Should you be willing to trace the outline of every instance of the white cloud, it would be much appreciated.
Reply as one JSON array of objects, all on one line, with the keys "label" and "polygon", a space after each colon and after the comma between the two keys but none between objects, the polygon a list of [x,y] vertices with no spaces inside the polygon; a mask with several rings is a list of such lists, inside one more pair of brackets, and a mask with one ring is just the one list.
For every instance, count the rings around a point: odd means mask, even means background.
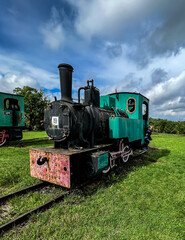
[{"label": "white cloud", "polygon": [[153,7],[157,3],[150,3],[146,0],[133,0],[129,1],[125,0],[97,0],[91,1],[81,0],[77,1],[73,0],[69,0],[70,3],[77,8],[78,12],[78,16],[75,24],[77,32],[85,38],[90,40],[94,36],[109,36],[120,35],[123,31],[128,25],[137,24],[139,19],[144,19],[144,17],[148,16]]},{"label": "white cloud", "polygon": [[[112,42],[114,45],[119,43],[116,50],[118,52],[120,44],[127,44],[131,50],[128,56],[136,63],[141,66],[145,66],[157,56],[170,56],[173,54],[178,54],[181,49],[185,47],[185,35],[184,31],[185,17],[184,12],[185,2],[182,0],[175,2],[167,0],[160,1],[136,0],[95,0],[91,1],[83,0],[65,0],[69,3],[76,9],[76,16],[74,22],[74,26],[78,35],[88,42],[93,44],[98,40],[99,43]],[[110,52],[110,57],[112,57],[112,52]]]},{"label": "white cloud", "polygon": [[8,56],[0,55],[0,91],[7,92],[12,92],[14,88],[18,87],[29,86],[36,88],[44,88],[48,89],[59,88],[60,85],[59,80],[58,74],[54,74],[43,69],[35,67],[25,61],[19,60],[19,57],[13,56]]},{"label": "white cloud", "polygon": [[[144,95],[150,99],[150,109],[151,109],[150,113],[152,117],[157,117],[173,119],[182,119],[185,109],[185,103],[181,104],[181,112],[173,108],[180,105],[175,102],[173,106],[171,101],[176,101],[177,101],[179,96],[182,99],[185,94],[185,69],[184,65],[185,51],[183,48],[178,55],[173,55],[169,57],[156,57],[153,62],[152,62],[144,68],[138,68],[135,63],[127,59],[127,54],[129,50],[128,46],[122,45],[123,52],[122,56],[115,58],[109,58],[104,54],[100,53],[97,56],[98,62],[101,62],[101,65],[97,65],[94,69],[92,68],[95,78],[95,84],[100,90],[101,95],[109,94],[110,93],[115,92],[115,88],[118,91],[135,91],[139,92]],[[160,82],[159,81],[153,82],[152,75],[155,70],[160,68],[164,70],[165,74],[165,80]]]},{"label": "white cloud", "polygon": [[58,50],[61,44],[63,44],[65,41],[65,32],[63,28],[62,24],[58,24],[54,26],[52,25],[54,24],[48,24],[48,25],[40,31],[43,33],[44,39],[45,44],[49,46],[50,48],[54,50]]},{"label": "white cloud", "polygon": [[61,21],[60,18],[58,10],[54,7],[52,7],[51,12],[51,17],[49,21],[46,25],[42,27],[41,32],[43,35],[44,39],[44,43],[48,46],[53,50],[58,50],[61,44],[64,44],[66,39],[66,35],[65,30]]},{"label": "white cloud", "polygon": [[22,87],[21,88],[26,85],[29,86],[34,87],[38,87],[38,85],[37,81],[33,79],[28,76],[20,75],[22,74],[12,73],[8,73],[4,75],[0,75],[0,91],[5,92],[7,92],[12,93],[14,88],[18,87]]},{"label": "white cloud", "polygon": [[172,101],[167,102],[161,105],[154,105],[150,104],[150,116],[155,118],[159,118],[172,120],[176,120],[185,121],[185,107],[184,103],[182,104],[181,105],[178,99],[179,98],[177,98]]},{"label": "white cloud", "polygon": [[[162,105],[167,102],[171,101],[175,101],[173,100],[176,99],[180,97],[184,97],[185,95],[185,71],[183,71],[180,75],[175,78],[170,78],[168,81],[160,83],[155,86],[150,90],[148,91],[147,95],[150,96],[151,102],[153,104],[158,105]],[[165,110],[165,107],[164,108]]]}]

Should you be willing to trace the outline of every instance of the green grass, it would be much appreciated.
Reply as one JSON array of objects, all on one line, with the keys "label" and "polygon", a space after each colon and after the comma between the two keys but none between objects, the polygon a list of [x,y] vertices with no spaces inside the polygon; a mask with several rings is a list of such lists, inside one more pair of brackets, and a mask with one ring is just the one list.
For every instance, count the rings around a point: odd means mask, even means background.
[{"label": "green grass", "polygon": [[[63,202],[56,204],[48,211],[35,215],[23,226],[14,228],[11,231],[4,235],[3,239],[93,239],[162,239],[185,239],[185,136],[181,135],[155,134],[153,137],[152,145],[158,149],[151,149],[148,153],[137,160],[133,160],[108,175],[100,177],[95,183],[84,190],[77,190]],[[47,146],[52,143],[48,141],[41,141],[32,143],[22,142],[22,143],[5,147],[0,149],[0,160],[1,166],[0,171],[0,187],[1,193],[6,193],[19,188],[29,185],[38,181],[29,176],[29,148],[34,147]],[[38,191],[29,194],[15,198],[7,202],[4,208],[7,215],[3,222],[7,221],[13,216],[17,216],[21,213],[44,202],[60,192],[60,188],[51,187],[45,190],[48,193],[42,194]]]},{"label": "green grass", "polygon": [[38,182],[39,181],[29,176],[29,149],[32,148],[43,146],[47,146],[52,145],[52,142],[47,140],[48,139],[41,140],[27,141],[24,139],[28,139],[37,137],[46,137],[46,135],[44,131],[39,131],[41,132],[36,131],[38,132],[23,132],[23,140],[19,141],[10,142],[6,145],[5,146],[0,148],[0,194],[3,195],[18,189],[25,186]]},{"label": "green grass", "polygon": [[47,135],[45,131],[37,131],[31,132],[33,131],[25,131],[27,130],[23,131],[23,140],[35,138],[42,138],[47,137]]}]

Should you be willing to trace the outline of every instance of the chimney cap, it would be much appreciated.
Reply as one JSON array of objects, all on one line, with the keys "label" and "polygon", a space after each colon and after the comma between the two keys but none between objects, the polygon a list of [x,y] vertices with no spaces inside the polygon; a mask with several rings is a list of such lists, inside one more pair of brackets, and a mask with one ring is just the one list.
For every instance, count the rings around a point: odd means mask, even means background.
[{"label": "chimney cap", "polygon": [[73,71],[73,68],[70,64],[62,63],[58,65],[58,68],[67,68],[69,70]]}]

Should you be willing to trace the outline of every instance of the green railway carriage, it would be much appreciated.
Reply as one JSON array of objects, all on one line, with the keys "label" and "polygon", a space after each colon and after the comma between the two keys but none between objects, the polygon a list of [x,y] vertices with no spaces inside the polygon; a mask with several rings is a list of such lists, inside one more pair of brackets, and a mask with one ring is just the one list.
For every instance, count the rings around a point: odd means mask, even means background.
[{"label": "green railway carriage", "polygon": [[[128,142],[133,142],[138,141],[142,144],[144,144],[146,132],[149,126],[148,114],[149,112],[149,99],[138,93],[122,92],[118,93],[115,93],[103,96],[100,97],[100,107],[108,109],[114,109],[115,115],[109,118],[109,139],[127,139]],[[118,109],[126,112],[129,118],[121,118]]]},{"label": "green railway carriage", "polygon": [[23,96],[0,92],[0,146],[4,145],[6,141],[23,139],[22,138],[22,131],[25,125],[24,118],[24,100]]}]

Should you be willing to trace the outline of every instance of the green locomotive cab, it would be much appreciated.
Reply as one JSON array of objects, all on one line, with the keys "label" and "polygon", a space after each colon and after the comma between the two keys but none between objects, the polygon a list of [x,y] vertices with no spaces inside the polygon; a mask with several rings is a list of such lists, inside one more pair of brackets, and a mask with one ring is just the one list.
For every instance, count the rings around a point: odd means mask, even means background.
[{"label": "green locomotive cab", "polygon": [[23,96],[16,95],[7,93],[4,93],[0,92],[0,146],[4,145],[5,141],[18,140],[22,139],[22,131],[25,125],[24,118],[24,100]]},{"label": "green locomotive cab", "polygon": [[[127,142],[132,144],[137,143],[137,147],[139,141],[140,145],[144,144],[146,132],[149,126],[149,99],[138,93],[124,92],[119,93],[115,93],[103,96],[100,97],[100,107],[108,109],[114,109],[116,115],[109,117],[109,135],[110,139],[123,139]],[[124,118],[120,116],[117,110],[121,110],[126,112],[129,118]]]}]

